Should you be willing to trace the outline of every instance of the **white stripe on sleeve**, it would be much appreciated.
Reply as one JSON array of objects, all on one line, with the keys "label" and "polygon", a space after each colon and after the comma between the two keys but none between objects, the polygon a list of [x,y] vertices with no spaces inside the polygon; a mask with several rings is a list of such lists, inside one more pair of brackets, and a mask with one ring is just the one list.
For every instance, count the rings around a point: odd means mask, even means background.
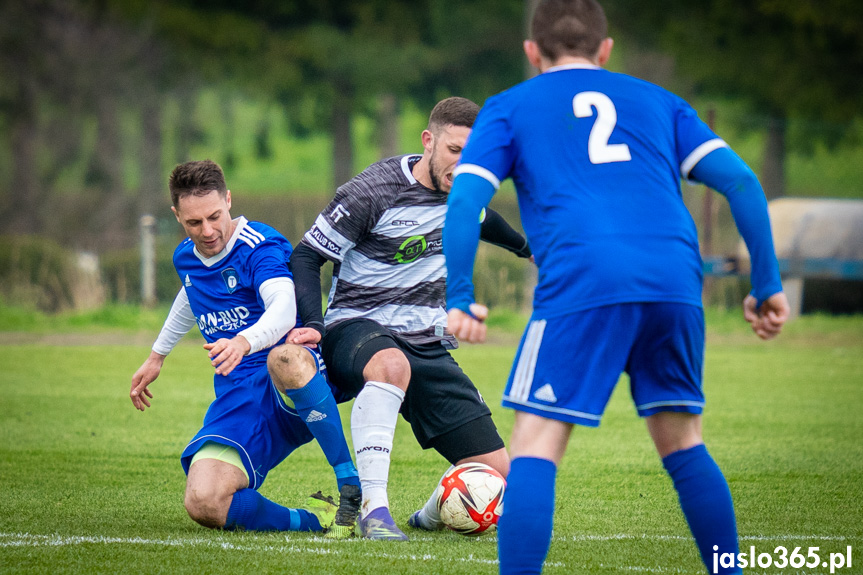
[{"label": "white stripe on sleeve", "polygon": [[461,164],[454,171],[454,177],[455,177],[462,173],[468,173],[476,175],[486,180],[493,185],[496,191],[500,186],[500,181],[498,177],[494,175],[491,171],[483,167],[473,164]]},{"label": "white stripe on sleeve", "polygon": [[691,171],[699,161],[715,150],[729,146],[726,142],[720,138],[716,138],[703,143],[690,153],[680,165],[680,170],[682,178],[688,180]]}]

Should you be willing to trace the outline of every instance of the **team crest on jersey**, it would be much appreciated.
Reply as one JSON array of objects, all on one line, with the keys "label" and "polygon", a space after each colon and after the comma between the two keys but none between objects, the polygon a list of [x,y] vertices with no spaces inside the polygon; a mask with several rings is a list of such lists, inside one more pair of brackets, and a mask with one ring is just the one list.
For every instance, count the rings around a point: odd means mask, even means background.
[{"label": "team crest on jersey", "polygon": [[222,276],[224,280],[229,293],[233,293],[239,286],[239,275],[237,271],[233,268],[228,268],[222,271]]}]

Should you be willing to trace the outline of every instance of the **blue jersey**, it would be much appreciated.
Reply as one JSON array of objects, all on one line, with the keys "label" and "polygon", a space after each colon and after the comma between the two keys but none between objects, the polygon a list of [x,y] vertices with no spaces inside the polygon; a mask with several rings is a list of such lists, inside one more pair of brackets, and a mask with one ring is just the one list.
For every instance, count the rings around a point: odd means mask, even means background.
[{"label": "blue jersey", "polygon": [[[198,253],[191,239],[184,240],[176,249],[173,258],[174,265],[185,290],[202,335],[210,344],[221,338],[232,338],[258,321],[265,310],[259,291],[261,284],[273,278],[292,277],[287,265],[292,249],[291,245],[277,230],[258,222],[250,222],[240,216],[233,234],[222,253],[206,259]],[[220,396],[224,385],[247,378],[266,364],[268,348],[249,355],[227,376],[215,375],[216,396]]]},{"label": "blue jersey", "polygon": [[676,302],[701,306],[702,266],[694,223],[681,198],[680,181],[699,160],[724,144],[684,100],[653,84],[588,65],[559,66],[489,99],[481,110],[461,158],[458,173],[474,173],[496,185],[510,176],[516,185],[523,224],[540,271],[534,301],[535,312],[548,316],[624,302]]}]

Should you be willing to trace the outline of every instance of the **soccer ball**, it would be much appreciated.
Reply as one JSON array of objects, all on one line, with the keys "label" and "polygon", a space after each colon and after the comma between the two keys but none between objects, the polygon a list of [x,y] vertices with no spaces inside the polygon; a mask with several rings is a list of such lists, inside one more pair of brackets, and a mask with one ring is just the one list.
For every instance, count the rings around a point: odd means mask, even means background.
[{"label": "soccer ball", "polygon": [[455,467],[448,471],[441,480],[436,492],[437,506],[442,520],[447,528],[464,535],[478,535],[495,528],[503,509],[503,496],[506,482],[502,475],[489,466],[481,463],[467,463]]}]

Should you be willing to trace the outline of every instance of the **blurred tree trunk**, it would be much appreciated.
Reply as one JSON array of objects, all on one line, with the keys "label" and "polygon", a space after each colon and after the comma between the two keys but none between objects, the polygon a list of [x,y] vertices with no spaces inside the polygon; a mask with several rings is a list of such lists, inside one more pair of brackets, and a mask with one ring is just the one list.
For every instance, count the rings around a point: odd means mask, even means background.
[{"label": "blurred tree trunk", "polygon": [[332,117],[333,157],[333,183],[335,188],[347,182],[354,175],[353,166],[352,134],[351,127],[351,118],[353,107],[353,91],[348,85],[337,83],[333,103]]},{"label": "blurred tree trunk", "polygon": [[398,155],[400,151],[399,140],[399,125],[398,118],[399,107],[397,97],[392,92],[388,92],[381,95],[379,100],[378,121],[378,141],[380,157],[385,158],[392,157]]},{"label": "blurred tree trunk", "polygon": [[95,192],[93,199],[97,204],[91,212],[89,230],[98,230],[102,238],[96,242],[123,243],[125,231],[133,220],[132,200],[127,192],[123,176],[123,144],[121,134],[118,96],[112,92],[106,91],[99,96],[96,102],[97,134],[96,147],[87,173],[86,182]]},{"label": "blurred tree trunk", "polygon": [[3,218],[5,233],[33,234],[42,232],[39,208],[42,198],[39,184],[36,159],[38,144],[38,130],[36,112],[36,97],[35,90],[25,82],[19,88],[15,102],[10,106],[15,109],[11,115],[11,131],[12,173],[9,205]]},{"label": "blurred tree trunk", "polygon": [[[232,171],[238,163],[237,153],[235,148],[236,130],[236,121],[234,107],[234,96],[233,92],[229,91],[222,94],[220,100],[222,111],[223,144],[223,165],[227,171]],[[197,134],[197,128],[193,131],[189,132],[193,134]],[[190,156],[189,160],[196,160],[204,158],[191,158]],[[192,116],[190,112],[189,116],[190,120]]]},{"label": "blurred tree trunk", "polygon": [[161,111],[161,102],[158,95],[153,94],[145,99],[142,109],[142,153],[140,159],[140,165],[141,173],[138,210],[141,215],[150,214],[157,217],[165,215],[166,195],[167,185],[162,184],[166,179],[162,172],[161,160],[162,156]]},{"label": "blurred tree trunk", "polygon": [[95,152],[90,162],[87,177],[87,183],[99,187],[103,196],[111,196],[123,189],[122,164],[122,142],[119,117],[118,102],[114,94],[105,94],[96,101],[97,133]]},{"label": "blurred tree trunk", "polygon": [[760,178],[763,187],[768,201],[785,195],[785,166],[786,144],[786,122],[784,118],[772,117],[769,121],[764,153],[764,158]]},{"label": "blurred tree trunk", "polygon": [[[540,0],[524,0],[524,38],[532,38],[531,29],[531,23],[533,14]],[[528,61],[526,57],[523,57],[524,77],[525,79],[529,79],[538,74],[538,72]]]},{"label": "blurred tree trunk", "polygon": [[45,44],[44,26],[45,10],[39,10],[40,6],[29,0],[20,0],[16,2],[0,2],[0,66],[0,127],[6,127],[9,131],[2,135],[8,138],[11,163],[7,190],[2,190],[4,196],[0,202],[0,231],[7,233],[33,234],[42,232],[39,210],[43,193],[39,180],[37,157],[39,146],[39,125],[38,104],[45,92],[44,78],[40,74],[45,68],[44,58],[41,49]]}]

